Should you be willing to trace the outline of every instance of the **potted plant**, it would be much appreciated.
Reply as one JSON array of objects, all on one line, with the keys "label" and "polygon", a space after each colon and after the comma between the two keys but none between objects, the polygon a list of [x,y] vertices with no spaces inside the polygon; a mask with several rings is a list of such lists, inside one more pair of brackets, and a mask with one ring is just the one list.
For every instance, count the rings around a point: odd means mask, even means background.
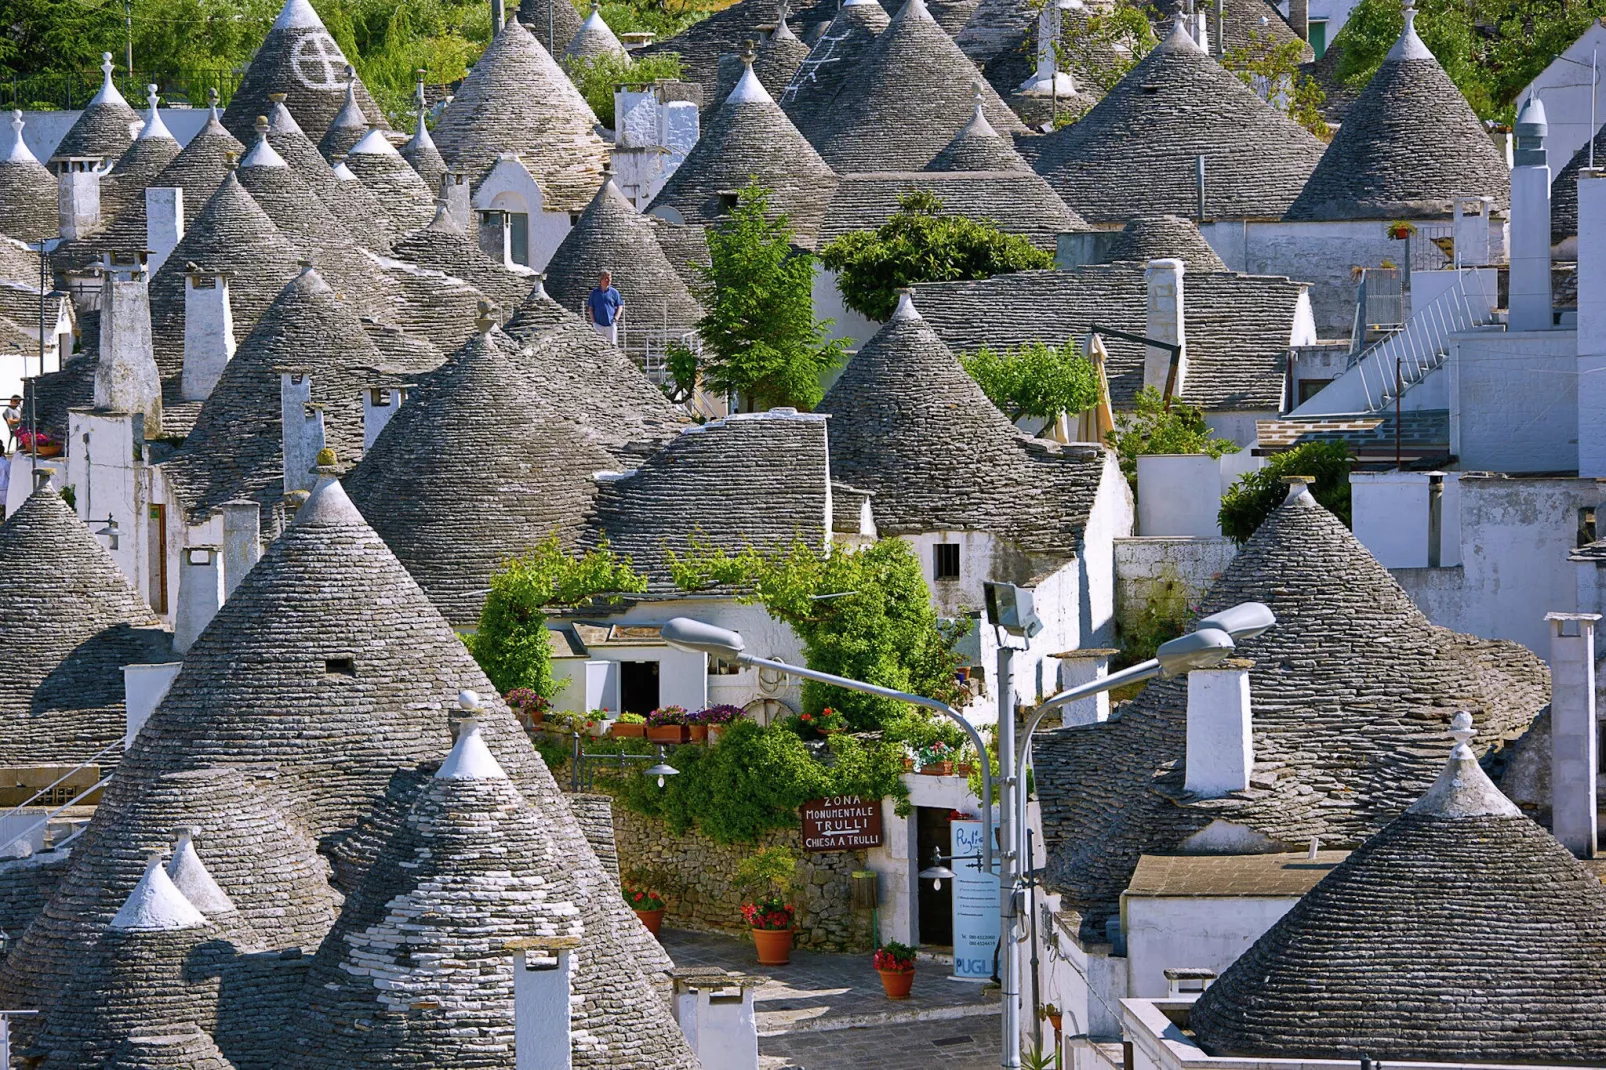
[{"label": "potted plant", "polygon": [[707,744],[709,733],[709,727],[704,718],[704,711],[696,711],[685,714],[684,721],[687,731],[689,742]]},{"label": "potted plant", "polygon": [[685,722],[686,712],[683,707],[673,705],[656,709],[647,716],[647,737],[652,743],[679,744],[687,742],[690,738],[688,728]]},{"label": "potted plant", "polygon": [[939,776],[953,775],[954,747],[939,739],[920,747],[917,757],[917,762],[920,774]]},{"label": "potted plant", "polygon": [[825,707],[816,713],[804,712],[797,716],[796,724],[803,739],[814,739],[823,738],[847,730],[846,720],[840,713],[829,707]]},{"label": "potted plant", "polygon": [[700,718],[707,728],[707,738],[710,745],[717,743],[727,726],[742,717],[744,713],[741,707],[725,704],[708,707],[700,713]]},{"label": "potted plant", "polygon": [[1062,1013],[1055,1003],[1050,1002],[1044,1005],[1042,1009],[1044,1018],[1049,1022],[1057,1034],[1061,1031],[1062,1025]]},{"label": "potted plant", "polygon": [[1407,221],[1397,221],[1389,224],[1387,231],[1389,237],[1396,240],[1404,240],[1418,232],[1416,226]]},{"label": "potted plant", "polygon": [[627,903],[651,934],[658,936],[667,904],[662,894],[651,886],[632,876],[624,879],[621,883],[622,893]]},{"label": "potted plant", "polygon": [[758,963],[762,965],[784,965],[788,963],[793,939],[792,928],[795,918],[795,909],[787,900],[793,888],[796,861],[791,851],[782,845],[759,849],[742,861],[737,868],[736,883],[744,892],[747,900],[741,908],[744,918],[752,930]]},{"label": "potted plant", "polygon": [[610,735],[614,738],[644,738],[646,733],[646,718],[642,715],[630,713],[621,713],[612,725]]},{"label": "potted plant", "polygon": [[531,688],[515,688],[506,693],[505,699],[517,718],[529,728],[534,728],[543,724],[550,707],[550,701]]},{"label": "potted plant", "polygon": [[617,715],[607,709],[593,709],[587,714],[583,722],[583,730],[592,736],[598,738],[610,736],[612,727],[616,723]]},{"label": "potted plant", "polygon": [[888,942],[875,952],[873,960],[874,967],[880,976],[886,996],[892,1000],[905,1000],[909,998],[916,967],[916,950],[911,946],[896,942]]}]

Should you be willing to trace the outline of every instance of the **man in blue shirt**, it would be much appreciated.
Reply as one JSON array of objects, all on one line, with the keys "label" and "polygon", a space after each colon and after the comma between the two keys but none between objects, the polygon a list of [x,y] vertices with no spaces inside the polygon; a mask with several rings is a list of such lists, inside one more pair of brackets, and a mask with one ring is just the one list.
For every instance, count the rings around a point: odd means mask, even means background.
[{"label": "man in blue shirt", "polygon": [[611,285],[611,272],[604,271],[600,273],[598,285],[589,294],[585,305],[586,318],[593,328],[611,343],[617,345],[617,335],[618,321],[623,309],[623,302],[619,291]]}]

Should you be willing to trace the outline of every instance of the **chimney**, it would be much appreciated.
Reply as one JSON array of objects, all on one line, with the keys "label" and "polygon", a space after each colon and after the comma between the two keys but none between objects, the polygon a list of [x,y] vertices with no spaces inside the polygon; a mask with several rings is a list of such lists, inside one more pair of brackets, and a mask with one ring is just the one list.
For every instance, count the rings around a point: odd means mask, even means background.
[{"label": "chimney", "polygon": [[555,936],[511,940],[504,943],[514,954],[515,1070],[572,1070],[571,1001],[572,951],[579,946],[579,938]]},{"label": "chimney", "polygon": [[58,183],[58,203],[60,236],[68,241],[86,238],[100,224],[101,208],[100,172],[97,166],[101,161],[96,158],[74,158],[59,160]]},{"label": "chimney", "polygon": [[1309,0],[1289,0],[1289,21],[1294,32],[1303,41],[1309,41]]},{"label": "chimney", "polygon": [[183,190],[179,187],[153,187],[145,189],[146,219],[146,241],[149,271],[153,274],[159,270],[185,233],[183,206]]},{"label": "chimney", "polygon": [[261,556],[260,525],[260,511],[256,502],[248,500],[232,500],[222,504],[220,509],[223,519],[223,561],[225,598],[232,593]]},{"label": "chimney", "polygon": [[1606,169],[1580,170],[1578,180],[1577,313],[1577,367],[1579,474],[1582,478],[1606,478],[1606,422],[1594,417],[1606,409]]},{"label": "chimney", "polygon": [[[1108,677],[1109,659],[1120,651],[1112,649],[1078,649],[1056,656],[1060,663],[1059,676],[1059,689],[1066,690]],[[1061,714],[1062,724],[1068,726],[1108,721],[1110,709],[1108,692],[1101,692],[1062,707]]]},{"label": "chimney", "polygon": [[174,620],[174,649],[180,654],[186,653],[213,618],[225,600],[221,550],[214,546],[192,546],[181,549],[178,602]]},{"label": "chimney", "polygon": [[1579,858],[1594,858],[1597,844],[1597,734],[1595,677],[1594,628],[1601,615],[1590,613],[1552,613],[1545,616],[1551,627],[1549,663],[1552,675],[1551,747],[1552,835]]},{"label": "chimney", "polygon": [[755,989],[767,979],[732,973],[716,967],[692,967],[670,971],[674,986],[673,1014],[704,1070],[757,1070],[759,1063],[754,1001]]},{"label": "chimney", "polygon": [[166,663],[128,665],[124,667],[126,728],[125,735],[125,750],[132,744],[139,731],[164,698],[181,667],[181,662],[175,661]]},{"label": "chimney", "polygon": [[505,267],[513,265],[511,245],[511,228],[508,224],[508,213],[497,210],[487,210],[479,212],[478,242],[482,251],[495,262]]},{"label": "chimney", "polygon": [[126,261],[108,253],[103,260],[99,362],[95,374],[93,400],[95,409],[142,415],[145,439],[157,438],[161,433],[161,383],[154,357],[146,269],[139,254]]},{"label": "chimney", "polygon": [[505,15],[504,0],[491,0],[491,22],[493,35],[502,28],[505,23]]},{"label": "chimney", "polygon": [[363,411],[364,452],[370,449],[388,423],[405,401],[410,387],[402,385],[368,387],[364,392],[362,401]]},{"label": "chimney", "polygon": [[1244,659],[1228,659],[1218,667],[1189,671],[1187,685],[1185,791],[1211,799],[1247,789],[1253,764],[1251,699],[1249,673],[1252,662]]},{"label": "chimney", "polygon": [[317,481],[313,469],[318,455],[325,445],[324,418],[322,407],[311,403],[312,379],[307,372],[291,369],[277,369],[281,376],[281,405],[283,469],[283,488],[286,495],[303,491],[310,493]]},{"label": "chimney", "polygon": [[463,172],[449,169],[442,179],[441,197],[446,203],[448,216],[467,233],[470,227],[471,217],[470,187]]},{"label": "chimney", "polygon": [[1147,288],[1147,313],[1146,334],[1149,339],[1181,346],[1183,350],[1176,359],[1174,378],[1172,374],[1173,357],[1170,350],[1151,345],[1147,347],[1144,369],[1144,384],[1171,396],[1179,396],[1183,392],[1186,369],[1184,310],[1184,262],[1179,259],[1155,259],[1148,262],[1145,277]]},{"label": "chimney", "polygon": [[203,269],[192,262],[185,265],[185,331],[181,386],[183,398],[187,401],[204,401],[209,397],[236,349],[228,277],[230,273]]},{"label": "chimney", "polygon": [[1550,329],[1553,325],[1551,279],[1551,215],[1550,192],[1551,176],[1544,145],[1548,128],[1544,107],[1536,95],[1530,95],[1518,116],[1514,129],[1516,146],[1511,181],[1509,300],[1509,329],[1522,331]]}]

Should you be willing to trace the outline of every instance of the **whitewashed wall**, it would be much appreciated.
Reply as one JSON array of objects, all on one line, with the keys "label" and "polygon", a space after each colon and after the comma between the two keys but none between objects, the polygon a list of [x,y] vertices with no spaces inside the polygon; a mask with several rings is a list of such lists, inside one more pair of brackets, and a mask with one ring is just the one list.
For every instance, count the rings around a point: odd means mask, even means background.
[{"label": "whitewashed wall", "polygon": [[1568,330],[1509,332],[1494,330],[1453,335],[1448,367],[1451,419],[1451,451],[1465,470],[1516,473],[1554,472],[1574,469],[1578,463],[1578,384],[1576,360],[1577,332]]},{"label": "whitewashed wall", "polygon": [[1127,952],[1128,996],[1154,998],[1166,996],[1170,986],[1164,975],[1165,969],[1203,967],[1221,973],[1298,902],[1298,896],[1270,897],[1172,897],[1127,895],[1123,899]]}]

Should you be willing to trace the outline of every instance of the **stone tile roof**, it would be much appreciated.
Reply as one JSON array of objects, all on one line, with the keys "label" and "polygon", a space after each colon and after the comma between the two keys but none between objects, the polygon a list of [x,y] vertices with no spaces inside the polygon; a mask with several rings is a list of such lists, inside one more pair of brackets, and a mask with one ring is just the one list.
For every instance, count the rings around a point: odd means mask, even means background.
[{"label": "stone tile roof", "polygon": [[443,205],[438,207],[435,219],[426,227],[410,234],[395,243],[392,252],[397,258],[413,262],[422,267],[443,272],[469,283],[497,304],[505,317],[528,297],[537,280],[533,273],[515,273],[487,256],[475,241],[450,217]]},{"label": "stone tile roof", "polygon": [[1436,784],[1415,804],[1365,843],[1277,922],[1192,1005],[1188,1024],[1212,1054],[1328,1058],[1361,1051],[1386,1061],[1598,1065],[1606,1060],[1606,893],[1601,880],[1495,789],[1466,746],[1458,746]]},{"label": "stone tile roof", "polygon": [[399,151],[424,182],[427,188],[440,192],[448,170],[443,158],[435,145],[425,120],[424,112],[420,108],[414,134]]},{"label": "stone tile roof", "polygon": [[[170,654],[170,637],[141,596],[135,592],[98,538],[61,498],[54,484],[35,491],[0,527],[0,603],[7,607],[0,619],[0,676],[7,684],[0,692],[0,764],[78,764],[123,736],[126,727],[122,666],[162,660]],[[119,755],[114,752],[99,763],[114,766]]]},{"label": "stone tile roof", "polygon": [[275,530],[274,509],[283,503],[281,368],[303,371],[312,377],[312,401],[323,408],[326,443],[343,460],[361,456],[363,439],[361,392],[366,383],[365,369],[383,360],[348,303],[342,302],[317,270],[309,267],[285,285],[228,362],[181,450],[163,466],[193,520],[200,520],[225,501],[250,499],[262,506],[264,531]]},{"label": "stone tile roof", "polygon": [[[1346,443],[1359,458],[1393,458],[1396,442],[1394,412],[1388,411],[1373,416],[1321,417],[1257,421],[1257,442],[1260,449],[1268,452],[1285,450],[1310,441],[1338,441]],[[1436,457],[1448,455],[1450,448],[1450,418],[1448,409],[1427,409],[1401,412],[1399,446],[1406,458]]]},{"label": "stone tile roof", "polygon": [[1206,156],[1205,215],[1211,219],[1279,219],[1293,203],[1322,156],[1323,144],[1261,98],[1197,46],[1180,24],[1076,123],[1057,132],[1016,144],[1029,156],[1035,169],[1081,214],[1094,223],[1123,223],[1132,216],[1166,213],[1194,217],[1198,209],[1196,156]]},{"label": "stone tile roof", "polygon": [[1306,185],[1288,211],[1289,220],[1384,219],[1451,215],[1455,196],[1489,195],[1500,210],[1510,205],[1509,170],[1474,111],[1414,31],[1414,10],[1408,8],[1403,33],[1366,87],[1347,110],[1343,122]]},{"label": "stone tile roof", "polygon": [[391,218],[374,194],[359,180],[340,181],[329,163],[303,132],[281,100],[275,102],[269,115],[269,143],[298,174],[357,243],[376,252],[387,252],[396,234]]},{"label": "stone tile roof", "polygon": [[57,236],[60,222],[57,207],[57,180],[27,147],[21,132],[24,124],[19,110],[5,117],[11,129],[9,144],[0,159],[0,220],[4,235],[22,241],[41,241]]},{"label": "stone tile roof", "polygon": [[1127,222],[1108,250],[1106,259],[1113,262],[1120,261],[1143,263],[1159,258],[1183,259],[1188,273],[1225,272],[1228,267],[1205,240],[1192,220],[1176,215],[1138,216]]},{"label": "stone tile roof", "polygon": [[1454,710],[1471,709],[1491,749],[1519,735],[1549,699],[1543,663],[1515,643],[1465,637],[1430,624],[1389,574],[1341,524],[1305,492],[1292,495],[1262,525],[1202,600],[1201,616],[1250,600],[1264,601],[1278,616],[1274,629],[1238,644],[1237,655],[1251,660],[1254,768],[1249,789],[1212,800],[1184,794],[1182,769],[1186,742],[1186,679],[1152,682],[1108,722],[1038,734],[1033,752],[1044,824],[1048,879],[1067,905],[1096,915],[1111,912],[1142,854],[1183,852],[1189,837],[1220,820],[1292,851],[1315,837],[1330,848],[1355,847],[1399,814],[1431,783],[1440,765],[1442,730]]},{"label": "stone tile roof", "polygon": [[598,188],[608,151],[595,129],[598,120],[570,79],[522,23],[511,19],[475,64],[451,102],[441,114],[432,135],[443,158],[476,186],[503,153],[515,153],[541,186],[545,211],[580,211]]},{"label": "stone tile roof", "polygon": [[114,1050],[105,1063],[106,1070],[233,1070],[232,1065],[223,1057],[210,1036],[192,1024],[186,1027],[175,1027],[153,1032],[143,1030],[132,1033]]},{"label": "stone tile roof", "polygon": [[974,109],[971,118],[925,169],[933,171],[1012,171],[1029,170],[1023,158],[1015,151],[1012,141],[998,134],[985,117],[982,95],[979,89],[975,93]]},{"label": "stone tile roof", "polygon": [[[348,60],[308,0],[286,0],[281,12],[248,66],[222,117],[225,126],[243,141],[252,138],[256,116],[269,114],[272,94],[285,94],[287,106],[309,138],[320,141],[346,99]],[[369,123],[384,128],[384,114],[358,78],[355,87],[356,100]]]},{"label": "stone tile roof", "polygon": [[564,308],[582,315],[583,304],[604,269],[613,272],[613,284],[624,300],[621,343],[633,329],[690,332],[703,312],[660,244],[653,224],[632,205],[617,188],[610,174],[546,264],[546,292]]},{"label": "stone tile roof", "polygon": [[669,552],[686,553],[694,539],[699,545],[738,553],[750,545],[761,550],[786,549],[796,541],[822,549],[830,538],[830,465],[825,416],[784,409],[733,416],[686,428],[638,469],[600,479],[594,514],[588,522],[587,545],[604,541],[649,577],[649,594],[678,592],[669,574]]},{"label": "stone tile roof", "polygon": [[[1252,34],[1278,48],[1300,40],[1277,6],[1264,0],[1223,0],[1222,11],[1226,29],[1225,49],[1230,50],[1249,46]],[[1164,25],[1189,9],[1186,0],[1145,0],[1148,11]],[[1208,5],[1208,29],[1212,50],[1220,48],[1214,3]],[[1313,50],[1307,43],[1301,51],[1307,60],[1315,58]]]},{"label": "stone tile roof", "polygon": [[343,104],[318,142],[318,150],[330,162],[344,156],[367,135],[370,124],[356,97],[356,83],[354,68],[346,66],[348,80]]},{"label": "stone tile roof", "polygon": [[[380,283],[389,296],[390,306],[384,317],[386,324],[395,326],[432,347],[434,352],[442,355],[454,351],[474,333],[480,302],[487,297],[467,281],[409,262],[386,257],[375,257]],[[426,370],[419,362],[410,363],[410,370]],[[443,356],[428,365],[436,366]]]},{"label": "stone tile roof", "polygon": [[1020,432],[989,400],[907,298],[889,322],[856,353],[817,409],[832,416],[830,440],[831,476],[873,493],[875,524],[882,534],[897,535],[950,530],[990,532],[1022,549],[1029,579],[1051,572],[1079,553],[1083,530],[1106,469],[1104,451],[1096,447],[1058,447]]},{"label": "stone tile roof", "polygon": [[389,215],[393,228],[398,234],[412,231],[429,224],[434,219],[435,195],[379,129],[374,129],[354,146],[343,162],[368,190],[376,201]]},{"label": "stone tile roof", "polygon": [[991,88],[983,82],[968,59],[932,17],[922,0],[910,0],[847,72],[817,123],[797,124],[826,161],[838,172],[923,169],[946,146],[953,132],[964,126],[973,113],[973,88],[979,82],[986,116],[996,130],[1022,134],[1026,129]]},{"label": "stone tile roof", "polygon": [[1354,102],[1359,92],[1340,77],[1338,73],[1344,50],[1342,46],[1330,41],[1322,58],[1301,65],[1301,73],[1314,80],[1323,91],[1326,98],[1320,109],[1324,118],[1330,124],[1340,124],[1345,120],[1348,109]]},{"label": "stone tile roof", "polygon": [[[515,18],[533,34],[551,56],[565,47],[581,27],[581,17],[570,0],[520,0]],[[549,20],[553,29],[549,34]]]},{"label": "stone tile roof", "polygon": [[[948,345],[959,352],[1038,341],[1060,346],[1067,340],[1083,340],[1093,324],[1141,335],[1147,330],[1147,287],[1142,263],[1088,265],[1068,271],[1029,271],[969,282],[923,284],[916,288],[925,318]],[[1280,411],[1283,396],[1289,346],[1303,284],[1281,278],[1218,273],[1187,274],[1184,278],[1184,308],[1188,362],[1182,398],[1209,411]],[[1109,337],[1104,340],[1110,357],[1106,370],[1114,406],[1128,408],[1143,384],[1144,347]],[[1031,316],[1001,316],[1004,309],[1032,309]]]},{"label": "stone tile roof", "polygon": [[64,159],[70,157],[100,157],[115,161],[130,147],[140,128],[142,122],[114,84],[111,75],[113,68],[110,53],[103,53],[102,69],[105,75],[103,84],[54,149],[51,159]]},{"label": "stone tile roof", "polygon": [[799,66],[778,99],[788,116],[801,132],[810,137],[828,122],[832,103],[850,73],[855,70],[870,45],[890,24],[890,15],[876,0],[845,0]]},{"label": "stone tile roof", "polygon": [[166,387],[163,398],[178,399],[177,383],[183,367],[185,265],[190,262],[209,270],[230,272],[230,299],[236,338],[245,338],[284,286],[296,273],[297,251],[231,171],[149,283],[153,343],[156,361]]},{"label": "stone tile roof", "polygon": [[[215,112],[167,167],[148,183],[155,187],[182,187],[186,228],[193,226],[202,209],[224,180],[230,169],[227,158],[231,153],[237,158],[245,153],[244,145],[224,128]],[[142,229],[136,237],[143,242],[145,235]]]},{"label": "stone tile roof", "polygon": [[[779,98],[812,49],[796,36],[786,22],[780,21],[773,32],[759,44],[753,69],[760,83],[772,98]],[[712,94],[705,93],[704,111],[721,104],[735,87],[746,67],[739,54],[729,53],[719,57],[717,82]]]},{"label": "stone tile roof", "polygon": [[[720,57],[738,53],[746,40],[761,41],[766,29],[781,21],[777,0],[740,0],[701,19],[674,36],[653,43],[640,50],[640,54],[674,53],[680,56],[683,70],[682,78],[701,85],[703,93],[703,106],[705,110],[723,100],[723,94],[718,93]],[[788,19],[800,30],[814,22],[829,21],[836,5],[832,2],[804,5],[803,9],[789,12]]]},{"label": "stone tile roof", "polygon": [[876,229],[898,212],[900,198],[913,190],[931,191],[943,202],[943,214],[990,221],[1002,231],[1028,238],[1036,247],[1052,253],[1059,234],[1089,229],[1087,223],[1066,205],[1041,177],[1028,170],[987,172],[931,171],[891,173],[865,172],[844,175],[838,183],[818,233],[822,244],[856,231]]},{"label": "stone tile roof", "polygon": [[618,57],[625,57],[625,50],[619,39],[608,26],[600,14],[598,0],[592,0],[591,11],[582,24],[580,29],[571,39],[564,52],[565,58],[589,59],[607,55]]},{"label": "stone tile roof", "polygon": [[144,218],[144,191],[161,171],[177,157],[182,150],[161,119],[153,92],[150,99],[152,103],[138,137],[116,162],[102,182],[102,216],[107,217],[137,208],[142,225]]},{"label": "stone tile roof", "polygon": [[[1570,238],[1576,238],[1578,233],[1578,176],[1589,164],[1591,145],[1583,144],[1551,182],[1551,244],[1558,245]],[[1593,153],[1597,168],[1606,166],[1606,125],[1593,139]]]},{"label": "stone tile roof", "polygon": [[1312,861],[1307,852],[1289,853],[1213,855],[1142,855],[1124,892],[1125,896],[1202,898],[1221,897],[1301,897],[1346,858],[1349,851],[1319,851]]},{"label": "stone tile roof", "polygon": [[714,225],[726,214],[726,198],[754,181],[771,191],[771,206],[789,216],[798,244],[813,248],[837,177],[792,124],[758,79],[755,65],[745,66],[742,79],[706,122],[701,137],[652,202],[651,208],[674,207],[687,223]]}]

